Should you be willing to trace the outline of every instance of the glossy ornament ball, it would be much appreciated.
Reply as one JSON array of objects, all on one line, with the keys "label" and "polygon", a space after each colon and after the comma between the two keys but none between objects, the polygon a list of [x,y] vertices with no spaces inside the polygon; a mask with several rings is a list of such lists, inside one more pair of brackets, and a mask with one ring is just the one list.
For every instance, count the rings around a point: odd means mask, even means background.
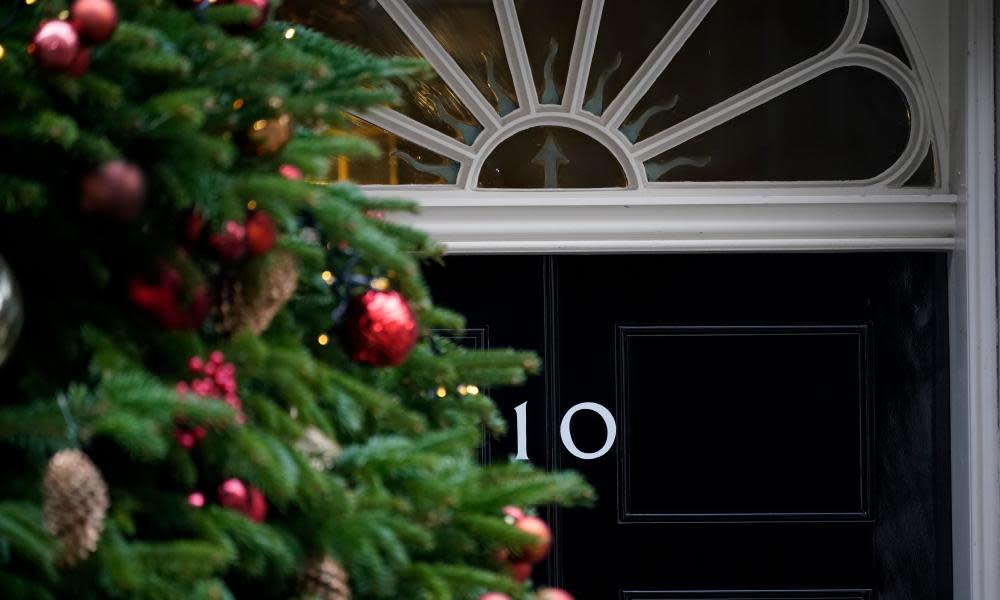
[{"label": "glossy ornament ball", "polygon": [[511,600],[510,596],[502,593],[496,592],[491,592],[480,596],[479,600]]},{"label": "glossy ornament ball", "polygon": [[5,362],[12,352],[23,325],[24,315],[24,310],[19,287],[12,270],[0,255],[0,367]]},{"label": "glossy ornament ball", "polygon": [[246,135],[249,150],[259,156],[272,156],[280,152],[291,139],[293,131],[293,124],[290,116],[286,114],[270,119],[259,119],[252,124]]},{"label": "glossy ornament ball", "polygon": [[235,0],[234,3],[238,5],[250,6],[256,10],[256,16],[248,21],[245,26],[252,30],[259,29],[267,20],[269,8],[269,0]]},{"label": "glossy ornament ball", "polygon": [[241,512],[254,521],[262,522],[266,516],[267,509],[265,497],[257,488],[247,485],[237,478],[229,478],[218,487],[218,500],[222,506]]},{"label": "glossy ornament ball", "polygon": [[398,292],[370,290],[351,299],[344,318],[343,335],[346,348],[352,359],[360,363],[375,366],[395,366],[403,363],[417,341],[418,331],[416,320],[409,306]]},{"label": "glossy ornament ball", "polygon": [[557,588],[541,588],[536,595],[536,600],[574,600],[573,596],[564,590]]},{"label": "glossy ornament ball", "polygon": [[515,523],[515,527],[524,532],[535,536],[538,540],[536,543],[528,545],[521,549],[515,558],[532,563],[537,563],[544,559],[548,553],[551,543],[552,537],[551,530],[545,521],[537,517],[531,516],[526,516]]},{"label": "glossy ornament ball", "polygon": [[29,52],[40,67],[53,70],[67,70],[75,60],[81,48],[81,41],[77,32],[69,22],[58,20],[50,20],[42,22],[36,31],[29,47]]},{"label": "glossy ornament ball", "polygon": [[273,219],[267,213],[260,211],[254,211],[248,216],[245,224],[246,240],[247,249],[252,256],[257,256],[262,255],[270,251],[275,245],[277,238],[277,227]]},{"label": "glossy ornament ball", "polygon": [[246,255],[247,247],[247,243],[246,238],[247,234],[245,226],[232,220],[228,220],[223,226],[222,230],[212,234],[209,238],[209,244],[221,260],[228,262],[236,262],[242,259]]},{"label": "glossy ornament ball", "polygon": [[146,188],[144,175],[138,167],[124,160],[113,160],[102,164],[85,176],[81,183],[80,208],[84,213],[108,218],[124,222],[133,221],[139,216],[145,202]]},{"label": "glossy ornament ball", "polygon": [[70,10],[70,22],[82,41],[87,44],[98,44],[107,41],[112,35],[117,27],[118,21],[116,6],[111,0],[74,0]]},{"label": "glossy ornament ball", "polygon": [[85,74],[89,68],[91,61],[91,52],[90,48],[82,47],[70,65],[66,70],[67,73],[74,77],[78,78]]},{"label": "glossy ornament ball", "polygon": [[526,581],[530,578],[533,568],[533,564],[529,562],[513,562],[515,563],[510,563],[508,567],[511,575],[515,580],[522,583]]}]

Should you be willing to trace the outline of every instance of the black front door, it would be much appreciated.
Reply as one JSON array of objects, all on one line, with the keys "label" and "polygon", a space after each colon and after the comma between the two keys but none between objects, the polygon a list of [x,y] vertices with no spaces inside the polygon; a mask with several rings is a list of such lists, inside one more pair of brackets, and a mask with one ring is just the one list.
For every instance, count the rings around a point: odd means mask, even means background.
[{"label": "black front door", "polygon": [[503,460],[520,452],[537,465],[580,470],[600,494],[596,508],[550,512],[556,540],[551,558],[535,577],[569,589],[580,600],[800,600],[938,600],[951,598],[946,278],[944,256],[931,254],[819,255],[453,257],[429,275],[438,303],[462,310],[481,345],[535,348],[544,359],[544,373],[526,388],[496,391],[495,397],[510,422],[511,435],[488,445],[486,459]]}]

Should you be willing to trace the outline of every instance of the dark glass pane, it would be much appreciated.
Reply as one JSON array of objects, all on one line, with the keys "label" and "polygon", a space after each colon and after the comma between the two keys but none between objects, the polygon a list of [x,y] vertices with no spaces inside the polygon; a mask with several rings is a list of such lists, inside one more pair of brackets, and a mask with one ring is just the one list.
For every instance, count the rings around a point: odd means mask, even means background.
[{"label": "dark glass pane", "polygon": [[881,49],[898,58],[909,67],[911,64],[901,39],[888,13],[880,0],[870,0],[868,20],[861,42],[868,45]]},{"label": "dark glass pane", "polygon": [[413,11],[471,79],[480,91],[503,116],[516,108],[516,97],[493,4],[490,0],[406,0]]},{"label": "dark glass pane", "polygon": [[371,158],[353,157],[336,157],[336,166],[337,180],[350,180],[358,184],[377,185],[414,184],[455,184],[459,167],[456,162],[410,142],[366,121],[351,117],[352,132],[368,139],[378,145],[381,151],[380,156]]},{"label": "dark glass pane", "polygon": [[847,13],[847,2],[843,0],[720,0],[628,117],[621,129],[633,141],[641,140],[702,111],[782,71],[816,55],[834,42],[844,26]]},{"label": "dark glass pane", "polygon": [[587,93],[584,108],[595,115],[600,115],[610,102],[614,99],[689,4],[691,0],[632,0],[623,2],[607,2],[604,7],[588,82]]},{"label": "dark glass pane", "polygon": [[623,168],[611,153],[601,144],[585,134],[563,127],[537,127],[518,133],[501,143],[485,161],[479,176],[479,188],[613,188],[624,187],[627,181]]},{"label": "dark glass pane", "polygon": [[850,67],[830,72],[751,111],[655,157],[644,164],[650,181],[725,181],[860,180],[876,176],[892,165],[905,148],[910,131],[909,109],[902,92],[887,78],[869,69]]},{"label": "dark glass pane", "polygon": [[[332,37],[360,47],[380,55],[419,57],[419,52],[384,10],[375,2],[364,0],[286,0],[277,14],[279,18],[311,27]],[[410,117],[461,141],[471,144],[482,128],[445,82],[434,74],[421,80],[407,79],[393,82],[403,90],[403,103],[396,109]]]},{"label": "dark glass pane", "polygon": [[560,104],[564,90],[582,0],[516,0],[515,4],[533,76],[541,104]]},{"label": "dark glass pane", "polygon": [[937,184],[935,155],[933,145],[928,151],[924,159],[921,164],[910,179],[904,185],[904,187],[931,187]]}]

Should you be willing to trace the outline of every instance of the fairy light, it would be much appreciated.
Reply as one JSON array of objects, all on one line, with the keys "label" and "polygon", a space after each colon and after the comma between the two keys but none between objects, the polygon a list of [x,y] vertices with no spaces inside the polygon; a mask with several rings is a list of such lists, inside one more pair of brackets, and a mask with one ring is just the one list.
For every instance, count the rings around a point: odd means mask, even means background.
[{"label": "fairy light", "polygon": [[284,35],[285,39],[286,39],[290,40],[294,38],[296,34],[296,32],[295,28],[289,28],[285,31]]},{"label": "fairy light", "polygon": [[467,395],[468,391],[468,389],[466,385],[462,384],[457,387],[457,389],[458,393],[463,396]]},{"label": "fairy light", "polygon": [[317,338],[317,343],[321,346],[326,346],[329,342],[329,336],[326,334],[320,334]]},{"label": "fairy light", "polygon": [[436,396],[440,398],[442,398],[446,397],[447,393],[447,391],[445,387],[442,386],[437,388],[436,392]]},{"label": "fairy light", "polygon": [[468,394],[471,395],[478,395],[480,391],[477,385],[468,385],[466,388]]},{"label": "fairy light", "polygon": [[328,270],[322,272],[321,277],[326,284],[331,284],[336,280],[332,272]]},{"label": "fairy light", "polygon": [[1,61],[4,57],[6,53],[5,47],[1,44],[0,45],[0,59]]},{"label": "fairy light", "polygon": [[257,206],[257,202],[254,200],[249,200],[247,203],[247,209],[251,211],[256,210]]},{"label": "fairy light", "polygon": [[68,10],[63,10],[58,13],[58,19],[63,20],[69,19],[68,18],[71,12]]},{"label": "fairy light", "polygon": [[371,281],[371,287],[376,290],[381,291],[386,291],[389,287],[389,280],[384,277],[379,277]]},{"label": "fairy light", "polygon": [[233,101],[232,106],[233,110],[240,110],[244,105],[245,101],[241,98],[238,98]]},{"label": "fairy light", "polygon": [[266,120],[262,119],[258,119],[260,120],[255,121],[252,126],[255,131],[259,131],[265,128],[267,124]]},{"label": "fairy light", "polygon": [[34,4],[38,1],[36,0],[24,0],[25,4],[30,6]]}]

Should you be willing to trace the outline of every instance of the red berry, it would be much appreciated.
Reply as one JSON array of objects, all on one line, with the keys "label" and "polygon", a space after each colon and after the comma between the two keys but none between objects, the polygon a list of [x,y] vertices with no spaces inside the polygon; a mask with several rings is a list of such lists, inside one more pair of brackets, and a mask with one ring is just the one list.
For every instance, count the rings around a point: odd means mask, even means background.
[{"label": "red berry", "polygon": [[209,361],[216,364],[216,365],[220,365],[224,363],[225,359],[224,354],[219,350],[215,350],[210,353],[209,357]]},{"label": "red berry", "polygon": [[204,366],[204,362],[200,357],[196,356],[192,356],[188,362],[188,368],[190,372],[196,374],[200,374]]},{"label": "red berry", "polygon": [[206,501],[204,494],[200,492],[193,492],[187,496],[187,501],[189,505],[196,508],[200,508],[204,506]]},{"label": "red berry", "polygon": [[531,575],[533,564],[529,562],[516,562],[510,564],[509,568],[511,575],[516,581],[521,582],[527,581]]}]

